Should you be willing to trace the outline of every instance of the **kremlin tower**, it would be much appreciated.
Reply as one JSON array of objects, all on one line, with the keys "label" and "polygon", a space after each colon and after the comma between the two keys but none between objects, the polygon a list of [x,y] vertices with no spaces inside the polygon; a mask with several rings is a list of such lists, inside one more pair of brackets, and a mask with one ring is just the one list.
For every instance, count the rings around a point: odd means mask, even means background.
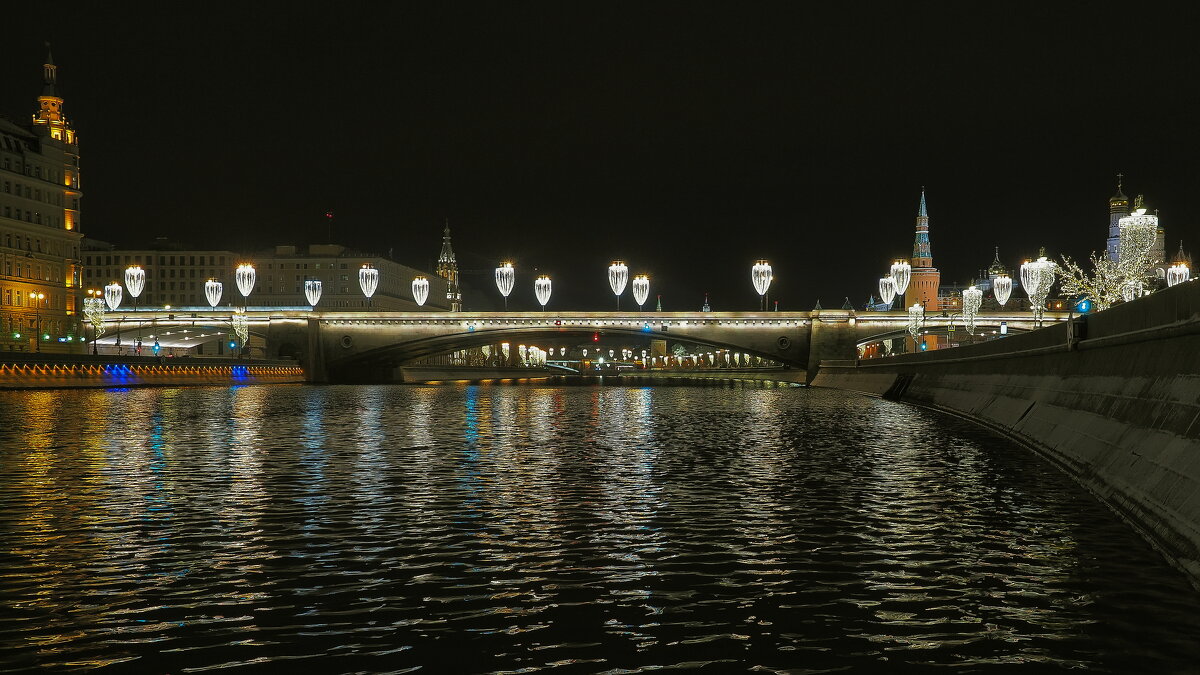
[{"label": "kremlin tower", "polygon": [[917,218],[913,254],[911,262],[911,280],[905,295],[905,303],[921,303],[927,313],[939,310],[938,294],[940,283],[940,271],[933,266],[929,237],[929,220],[924,189],[922,189]]}]

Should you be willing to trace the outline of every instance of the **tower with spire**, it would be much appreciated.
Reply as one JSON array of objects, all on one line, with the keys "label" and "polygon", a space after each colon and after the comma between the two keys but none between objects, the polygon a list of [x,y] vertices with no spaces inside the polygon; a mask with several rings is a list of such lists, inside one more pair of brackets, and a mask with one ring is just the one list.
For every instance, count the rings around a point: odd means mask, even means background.
[{"label": "tower with spire", "polygon": [[1117,192],[1109,199],[1109,207],[1110,219],[1106,249],[1109,259],[1114,262],[1118,262],[1119,254],[1119,238],[1120,228],[1119,223],[1120,219],[1130,214],[1130,204],[1129,199],[1123,192],[1123,174],[1117,173]]},{"label": "tower with spire", "polygon": [[940,284],[940,271],[933,264],[929,235],[929,219],[924,188],[922,188],[916,221],[916,228],[911,265],[912,269],[909,287],[906,293],[905,302],[922,304],[927,312],[940,309],[938,295]]},{"label": "tower with spire", "polygon": [[450,230],[447,219],[445,225],[442,247],[439,256],[436,269],[436,273],[447,280],[447,300],[450,306],[450,311],[462,311],[462,297],[459,279],[459,270],[451,244]]},{"label": "tower with spire", "polygon": [[80,214],[79,148],[76,133],[63,114],[63,100],[58,89],[57,68],[48,46],[41,72],[41,86],[30,121],[21,125],[0,117],[0,177],[6,189],[0,193],[0,246],[8,248],[10,264],[0,282],[7,300],[0,316],[0,349],[49,353],[82,352],[85,348],[83,319]]}]

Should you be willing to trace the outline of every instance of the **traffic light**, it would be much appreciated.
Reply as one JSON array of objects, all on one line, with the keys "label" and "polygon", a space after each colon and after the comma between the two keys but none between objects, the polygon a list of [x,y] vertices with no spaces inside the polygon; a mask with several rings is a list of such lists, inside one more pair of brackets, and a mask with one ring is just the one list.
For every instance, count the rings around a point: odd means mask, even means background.
[{"label": "traffic light", "polygon": [[593,342],[598,342],[599,340],[599,334],[598,332],[594,332],[592,338]]}]

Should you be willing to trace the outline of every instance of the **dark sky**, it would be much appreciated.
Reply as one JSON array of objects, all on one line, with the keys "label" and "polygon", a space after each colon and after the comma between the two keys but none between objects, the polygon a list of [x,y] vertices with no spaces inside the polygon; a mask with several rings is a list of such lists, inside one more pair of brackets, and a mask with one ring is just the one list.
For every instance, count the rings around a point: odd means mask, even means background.
[{"label": "dark sky", "polygon": [[888,3],[835,12],[812,4],[660,3],[324,3],[320,11],[257,3],[84,3],[5,10],[0,113],[21,122],[33,111],[46,39],[52,42],[67,113],[82,137],[85,234],[127,245],[165,234],[198,246],[248,250],[267,245],[328,240],[324,212],[336,213],[334,240],[427,268],[439,250],[442,220],[449,217],[462,268],[489,272],[467,277],[495,296],[489,269],[506,257],[519,266],[513,307],[531,307],[534,268],[555,278],[553,309],[610,308],[605,268],[611,258],[625,258],[634,273],[647,272],[666,309],[698,309],[707,290],[717,311],[756,308],[748,268],[759,256],[772,260],[777,278],[771,294],[785,310],[840,305],[845,295],[860,306],[893,257],[910,255],[919,192],[927,187],[934,258],[944,282],[966,282],[991,261],[993,245],[1011,267],[1044,244],[1050,253],[1083,256],[1105,245],[1108,200],[1122,171],[1127,194],[1145,193],[1149,207],[1159,209],[1172,253],[1181,238],[1192,249],[1200,234],[1200,62],[1195,11],[1107,13],[1095,4]]}]

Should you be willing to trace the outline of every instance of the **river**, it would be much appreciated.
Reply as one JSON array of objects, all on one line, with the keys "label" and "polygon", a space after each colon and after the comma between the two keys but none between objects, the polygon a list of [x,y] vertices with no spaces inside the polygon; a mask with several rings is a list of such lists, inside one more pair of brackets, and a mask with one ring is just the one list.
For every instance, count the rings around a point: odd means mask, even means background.
[{"label": "river", "polygon": [[1200,593],[1112,513],[1045,461],[1009,441],[952,416],[833,390],[761,387],[285,386],[0,392],[0,599],[0,670],[109,668],[122,672],[304,669],[316,672],[634,672],[701,665],[718,672],[1007,672],[1083,668],[1096,672],[1190,672],[1200,660]]}]

